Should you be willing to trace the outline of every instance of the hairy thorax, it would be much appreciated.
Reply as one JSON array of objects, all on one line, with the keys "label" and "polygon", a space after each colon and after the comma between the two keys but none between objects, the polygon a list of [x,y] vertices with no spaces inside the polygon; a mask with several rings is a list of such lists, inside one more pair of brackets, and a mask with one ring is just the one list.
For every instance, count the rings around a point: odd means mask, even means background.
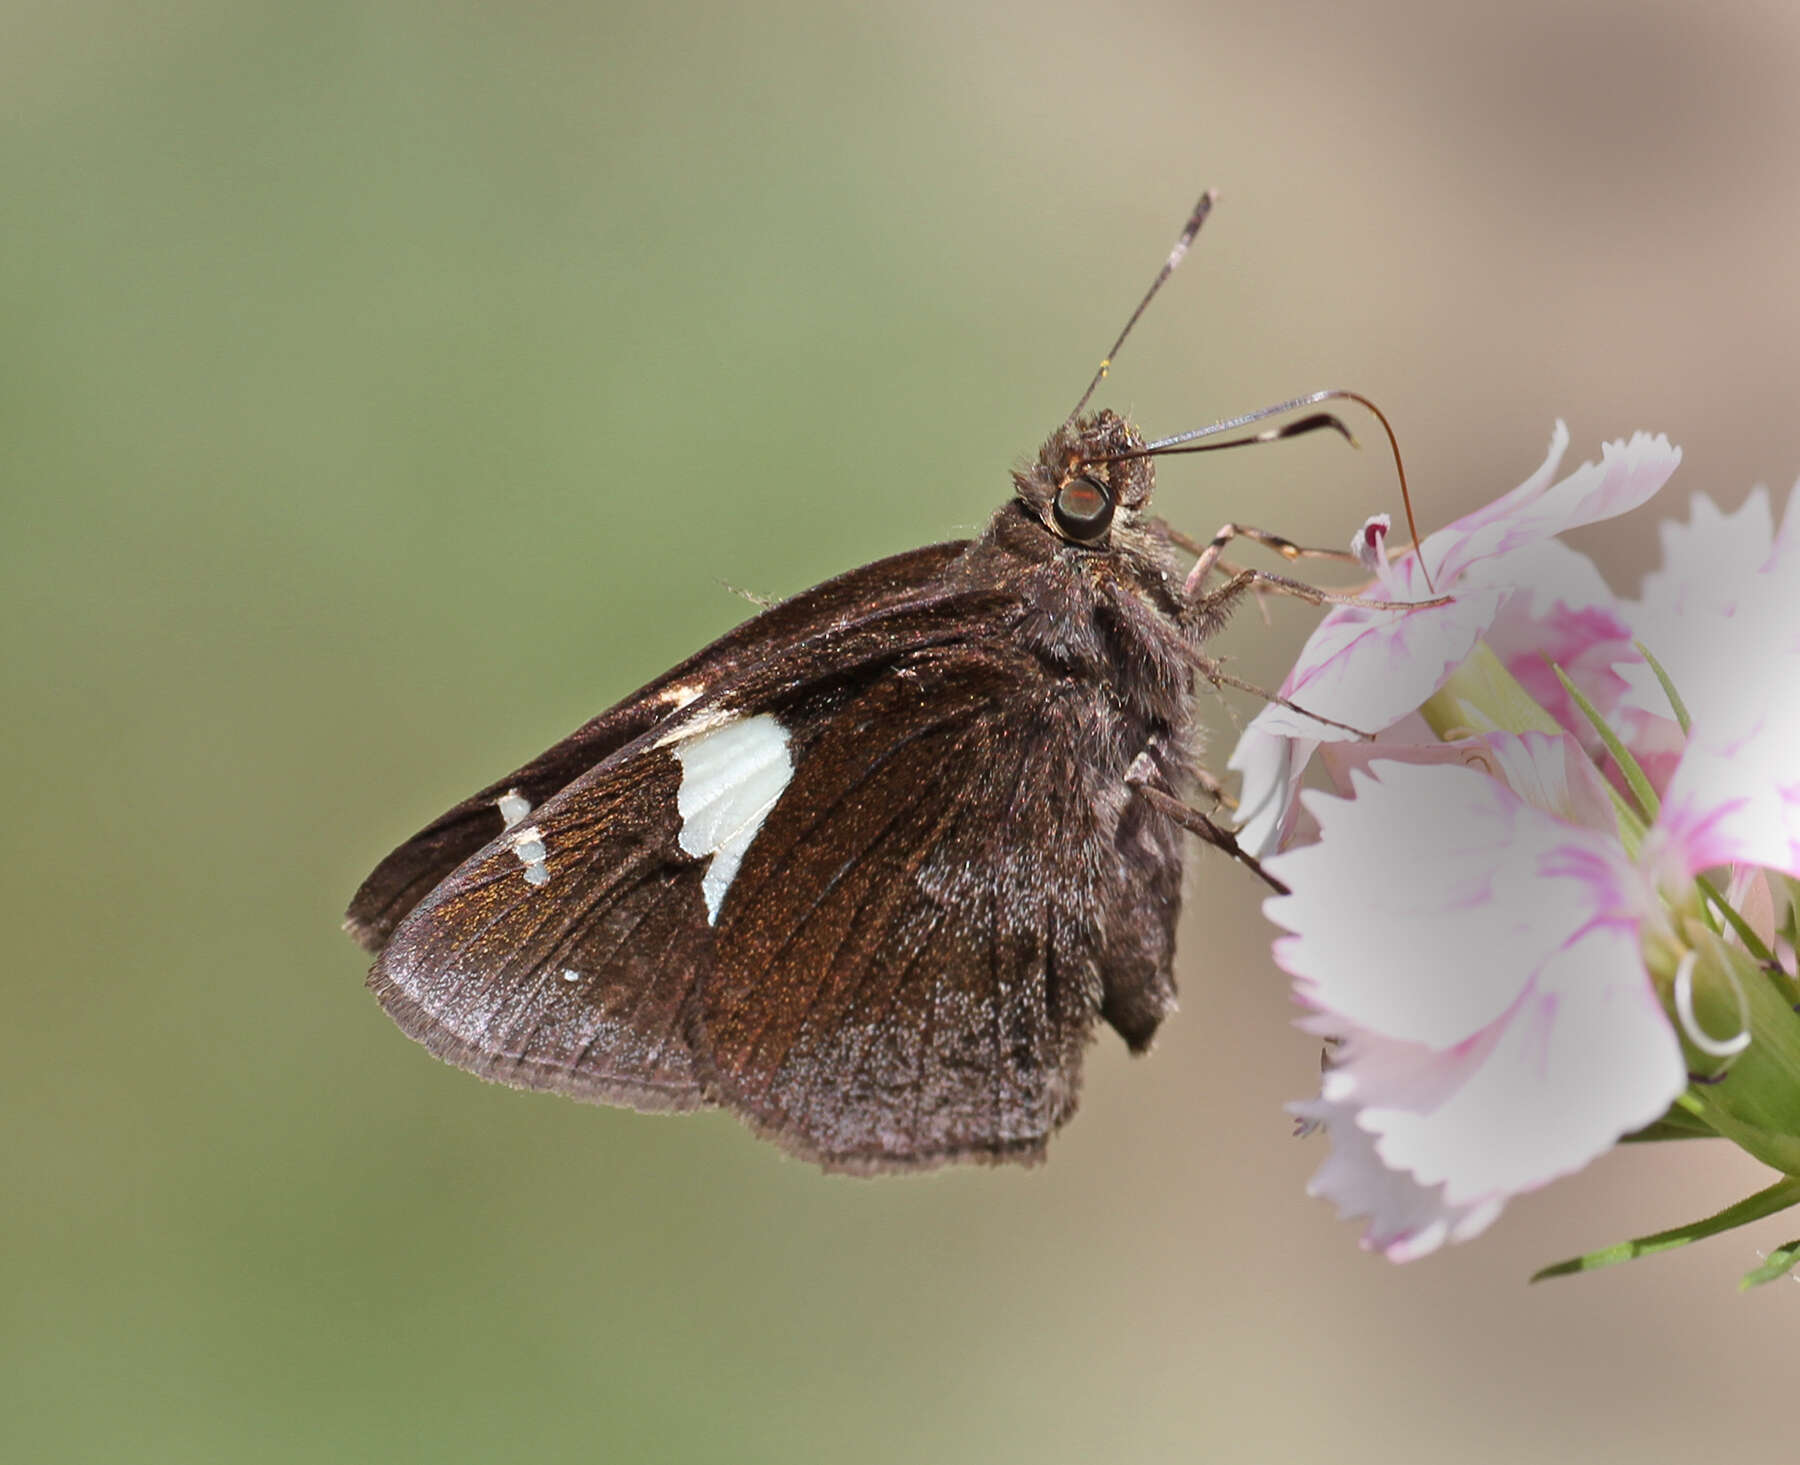
[{"label": "hairy thorax", "polygon": [[[1183,576],[1163,522],[1148,512],[1155,474],[1149,458],[1119,456],[1143,450],[1142,438],[1118,415],[1104,411],[1064,426],[1046,442],[1036,459],[1014,474],[1015,496],[997,511],[963,558],[961,573],[991,583],[997,580],[1012,592],[1019,644],[1037,656],[1051,673],[1104,687],[1131,721],[1150,731],[1182,733],[1189,722],[1198,628],[1184,613]],[[1089,541],[1076,541],[1057,516],[1058,497],[1072,482],[1102,491],[1114,506],[1104,533]]]}]

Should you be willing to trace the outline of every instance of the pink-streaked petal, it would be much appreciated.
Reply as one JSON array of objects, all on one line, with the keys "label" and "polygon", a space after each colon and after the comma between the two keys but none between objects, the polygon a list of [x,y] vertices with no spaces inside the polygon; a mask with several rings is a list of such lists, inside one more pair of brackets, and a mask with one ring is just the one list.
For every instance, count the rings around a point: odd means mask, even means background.
[{"label": "pink-streaked petal", "polygon": [[1600,742],[1552,669],[1559,666],[1604,716],[1612,710],[1626,689],[1626,681],[1614,670],[1615,663],[1636,657],[1632,630],[1621,613],[1620,604],[1590,559],[1556,540],[1547,540],[1511,555],[1503,564],[1509,580],[1520,588],[1502,604],[1485,636],[1489,647],[1534,700],[1593,750]]},{"label": "pink-streaked petal", "polygon": [[1419,766],[1386,760],[1353,777],[1357,796],[1348,801],[1308,792],[1302,799],[1321,824],[1320,842],[1273,856],[1268,869],[1293,892],[1264,903],[1268,918],[1292,933],[1275,942],[1276,961],[1294,977],[1299,1000],[1364,1029],[1442,1050],[1467,1040],[1511,1008],[1545,960],[1603,912],[1620,908],[1619,885],[1630,876],[1614,838],[1571,826],[1532,807],[1495,779],[1455,765]]},{"label": "pink-streaked petal", "polygon": [[1640,506],[1656,494],[1680,465],[1683,453],[1662,434],[1639,432],[1623,443],[1615,441],[1604,444],[1599,464],[1586,463],[1547,492],[1530,513],[1541,521],[1546,537],[1622,515]]},{"label": "pink-streaked petal", "polygon": [[1612,665],[1630,652],[1630,632],[1615,610],[1615,600],[1589,561],[1549,539],[1558,530],[1631,508],[1658,489],[1681,457],[1664,439],[1643,436],[1606,445],[1601,459],[1552,484],[1569,437],[1559,421],[1544,465],[1514,491],[1428,539],[1425,554],[1437,578],[1428,587],[1416,552],[1388,562],[1380,517],[1366,524],[1360,538],[1380,573],[1381,593],[1392,599],[1428,599],[1436,592],[1454,595],[1451,604],[1397,612],[1338,606],[1316,628],[1279,690],[1297,709],[1271,704],[1252,721],[1228,763],[1245,776],[1241,802],[1245,848],[1265,858],[1293,835],[1296,793],[1307,761],[1318,745],[1357,740],[1357,734],[1382,734],[1422,705],[1487,635],[1513,674],[1578,737],[1591,737],[1544,658],[1556,660],[1604,713],[1625,691]]},{"label": "pink-streaked petal", "polygon": [[1497,1198],[1461,1208],[1447,1204],[1440,1188],[1427,1190],[1406,1174],[1386,1167],[1376,1155],[1374,1137],[1357,1127],[1354,1108],[1320,1099],[1290,1105],[1290,1111],[1327,1131],[1332,1151],[1307,1185],[1307,1194],[1332,1201],[1340,1218],[1368,1217],[1363,1244],[1397,1262],[1410,1261],[1434,1251],[1446,1243],[1468,1240],[1484,1231],[1499,1215],[1503,1202]]},{"label": "pink-streaked petal", "polygon": [[1417,1103],[1416,1065],[1400,1044],[1350,1042],[1333,1072],[1336,1099],[1361,1105],[1358,1123],[1374,1135],[1381,1160],[1429,1187],[1442,1186],[1445,1202],[1456,1207],[1531,1190],[1581,1168],[1627,1134],[1658,1119],[1688,1083],[1680,1045],[1645,970],[1636,923],[1623,920],[1590,927],[1551,956],[1513,1006],[1469,1051],[1453,1093],[1438,1103]]},{"label": "pink-streaked petal", "polygon": [[[1450,604],[1400,612],[1341,607],[1330,613],[1315,631],[1281,692],[1304,710],[1364,732],[1378,732],[1423,703],[1469,655],[1493,619],[1506,591],[1490,589],[1458,594]],[[1268,733],[1323,742],[1347,739],[1355,734],[1273,704],[1256,719]]]},{"label": "pink-streaked petal", "polygon": [[1499,779],[1530,805],[1569,824],[1616,836],[1617,819],[1606,782],[1575,737],[1532,732],[1520,735],[1496,733],[1481,739],[1494,755]]},{"label": "pink-streaked petal", "polygon": [[[1728,649],[1736,653],[1726,674],[1705,676],[1706,697],[1690,706],[1694,719],[1686,747],[1668,787],[1646,856],[1686,874],[1733,863],[1757,865],[1800,877],[1800,658],[1789,632],[1758,653],[1757,636],[1735,639]],[[1792,586],[1781,592],[1800,602]]]},{"label": "pink-streaked petal", "polygon": [[[1518,591],[1507,610],[1527,623],[1543,621],[1561,608],[1579,611],[1599,610],[1611,613],[1615,634],[1625,634],[1623,620],[1618,613],[1621,603],[1591,558],[1554,538],[1522,547],[1509,555],[1504,564],[1504,583]],[[1485,560],[1480,567],[1471,567],[1470,580],[1483,584],[1493,567]]]},{"label": "pink-streaked petal", "polygon": [[1682,454],[1663,437],[1637,433],[1628,441],[1605,443],[1599,463],[1587,462],[1560,482],[1530,500],[1513,500],[1509,513],[1497,516],[1483,512],[1480,523],[1470,525],[1471,516],[1426,540],[1426,559],[1441,584],[1453,584],[1471,573],[1477,562],[1502,557],[1577,527],[1623,514],[1643,504],[1663,486],[1680,462]]},{"label": "pink-streaked petal", "polygon": [[[1382,565],[1381,593],[1389,598],[1427,600],[1435,593],[1453,595],[1451,604],[1398,612],[1339,606],[1326,616],[1310,638],[1280,691],[1304,710],[1366,732],[1377,732],[1424,702],[1466,658],[1511,602],[1519,604],[1516,615],[1528,622],[1545,619],[1557,604],[1567,607],[1558,642],[1571,659],[1602,638],[1623,639],[1624,625],[1581,614],[1610,611],[1614,599],[1585,557],[1546,542],[1562,530],[1628,511],[1657,491],[1681,459],[1664,438],[1639,434],[1626,443],[1607,443],[1599,463],[1586,463],[1562,482],[1546,487],[1568,437],[1560,422],[1547,465],[1517,490],[1426,539],[1424,557],[1434,576],[1428,586],[1415,553]],[[1270,708],[1262,719],[1264,732],[1325,742],[1341,740],[1352,734],[1286,709]],[[1541,656],[1527,674],[1538,676]]]},{"label": "pink-streaked petal", "polygon": [[[1353,1105],[1360,1111],[1372,1104],[1412,1112],[1432,1111],[1451,1100],[1501,1039],[1504,1024],[1496,1022],[1456,1046],[1440,1050],[1340,1025],[1332,1058],[1320,1085],[1323,1099]],[[1330,1020],[1323,1014],[1311,1014],[1296,1025],[1310,1030]]]},{"label": "pink-streaked petal", "polygon": [[1473,537],[1522,513],[1545,493],[1554,481],[1570,442],[1570,434],[1565,422],[1559,419],[1555,422],[1546,456],[1541,465],[1517,488],[1464,516],[1438,535],[1427,536],[1426,543],[1429,547],[1436,538],[1435,554],[1429,555],[1427,560],[1436,575],[1439,558],[1456,541]]}]

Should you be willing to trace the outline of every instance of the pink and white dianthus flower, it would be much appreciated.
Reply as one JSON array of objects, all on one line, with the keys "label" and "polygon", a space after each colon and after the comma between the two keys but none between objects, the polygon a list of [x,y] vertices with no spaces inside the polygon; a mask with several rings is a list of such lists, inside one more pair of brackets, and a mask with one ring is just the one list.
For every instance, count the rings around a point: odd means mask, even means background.
[{"label": "pink and white dianthus flower", "polygon": [[1280,695],[1319,718],[1271,702],[1248,724],[1227,765],[1242,776],[1239,840],[1252,855],[1270,855],[1293,836],[1300,776],[1317,747],[1354,739],[1353,728],[1377,734],[1376,742],[1429,743],[1432,735],[1412,717],[1485,639],[1513,676],[1571,727],[1567,697],[1543,658],[1547,653],[1605,713],[1627,690],[1611,664],[1631,655],[1631,634],[1620,605],[1591,561],[1557,540],[1560,533],[1626,513],[1653,497],[1679,465],[1681,454],[1661,435],[1605,444],[1602,459],[1555,480],[1570,434],[1559,420],[1543,465],[1512,492],[1425,538],[1420,551],[1387,560],[1384,520],[1372,520],[1358,540],[1358,553],[1378,574],[1374,592],[1391,601],[1420,601],[1447,594],[1451,603],[1399,612],[1340,605],[1324,617],[1279,689]]},{"label": "pink and white dianthus flower", "polygon": [[[1293,1107],[1331,1135],[1332,1153],[1308,1188],[1368,1221],[1365,1244],[1403,1261],[1485,1230],[1510,1198],[1581,1168],[1625,1135],[1654,1124],[1689,1088],[1692,1061],[1733,1062],[1754,1039],[1748,1020],[1737,1035],[1710,1034],[1694,1015],[1693,984],[1700,961],[1698,877],[1715,872],[1774,944],[1770,871],[1800,878],[1800,593],[1793,576],[1800,512],[1775,535],[1764,498],[1730,517],[1697,500],[1692,525],[1665,531],[1666,565],[1634,601],[1614,596],[1592,564],[1553,536],[1643,504],[1680,461],[1664,439],[1638,436],[1552,485],[1568,435],[1559,423],[1547,463],[1519,489],[1425,541],[1424,555],[1449,605],[1396,612],[1342,606],[1323,619],[1281,692],[1307,710],[1381,735],[1372,742],[1273,704],[1247,730],[1230,764],[1245,776],[1246,846],[1267,853],[1267,872],[1290,888],[1264,908],[1286,933],[1274,948],[1306,1013],[1299,1025],[1336,1042],[1319,1097]],[[1429,592],[1413,551],[1389,564],[1378,523],[1363,540],[1384,597],[1420,600]],[[1609,784],[1590,713],[1631,734]],[[1338,796],[1297,790],[1308,759],[1321,744]],[[1684,728],[1636,642],[1657,656],[1692,716]],[[1631,739],[1666,763],[1648,792]],[[1636,817],[1619,787],[1631,779],[1649,807]],[[1588,704],[1579,709],[1557,668]]]}]

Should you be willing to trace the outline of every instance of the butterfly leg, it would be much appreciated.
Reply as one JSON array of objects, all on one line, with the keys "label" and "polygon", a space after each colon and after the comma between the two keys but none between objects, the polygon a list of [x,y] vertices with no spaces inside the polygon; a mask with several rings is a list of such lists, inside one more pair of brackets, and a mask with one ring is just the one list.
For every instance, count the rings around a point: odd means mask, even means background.
[{"label": "butterfly leg", "polygon": [[[1191,601],[1196,599],[1203,603],[1212,598],[1229,596],[1233,601],[1246,590],[1265,590],[1288,595],[1314,605],[1351,606],[1368,609],[1403,611],[1449,604],[1450,596],[1412,602],[1375,600],[1351,594],[1327,591],[1276,573],[1254,569],[1240,569],[1225,584],[1214,590],[1204,590],[1204,580],[1217,564],[1218,554],[1203,552],[1186,579],[1183,592]],[[1209,552],[1229,541],[1225,531],[1236,527],[1227,525],[1209,547]]]},{"label": "butterfly leg", "polygon": [[1243,864],[1279,894],[1291,893],[1286,885],[1268,873],[1257,859],[1242,848],[1232,831],[1147,780],[1150,772],[1143,757],[1127,773],[1127,783],[1139,797],[1175,823]]},{"label": "butterfly leg", "polygon": [[1236,809],[1236,801],[1229,793],[1222,782],[1208,770],[1199,766],[1194,766],[1191,771],[1202,793],[1213,799],[1215,808],[1221,805]]},{"label": "butterfly leg", "polygon": [[1375,734],[1315,712],[1277,693],[1235,676],[1225,670],[1220,662],[1197,651],[1191,651],[1190,654],[1199,672],[1217,687],[1227,686],[1250,693],[1264,701],[1278,705],[1312,720],[1341,730],[1363,741],[1373,741]]},{"label": "butterfly leg", "polygon": [[[1171,526],[1167,529],[1169,540],[1179,548],[1195,556],[1205,567],[1196,566],[1201,580],[1214,569],[1227,570],[1219,558],[1224,548],[1233,538],[1245,538],[1275,551],[1290,561],[1305,559],[1323,559],[1358,564],[1355,554],[1344,550],[1303,547],[1284,537],[1256,527],[1231,523],[1223,526],[1211,542],[1203,543]],[[1226,572],[1234,575],[1237,570],[1233,569]]]}]

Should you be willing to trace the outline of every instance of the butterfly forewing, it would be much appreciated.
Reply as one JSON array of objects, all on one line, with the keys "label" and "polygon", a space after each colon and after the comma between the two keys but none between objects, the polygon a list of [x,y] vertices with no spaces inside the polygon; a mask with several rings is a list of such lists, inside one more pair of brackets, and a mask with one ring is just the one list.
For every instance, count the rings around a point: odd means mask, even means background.
[{"label": "butterfly forewing", "polygon": [[[641,724],[663,688],[681,687],[692,696],[505,828],[500,801],[469,800],[383,863],[352,910],[377,909],[369,890],[397,888],[387,870],[424,869],[448,847],[444,833],[478,826],[486,836],[391,932],[371,973],[371,986],[402,1028],[441,1056],[491,1079],[642,1108],[692,1107],[710,1096],[696,1080],[691,1051],[696,1031],[693,993],[714,969],[715,921],[727,881],[754,831],[726,827],[711,844],[689,838],[722,815],[701,784],[779,796],[810,763],[808,751],[842,716],[857,687],[904,681],[917,699],[905,659],[929,648],[964,644],[996,606],[995,592],[942,580],[954,547],[940,546],[864,569],[859,601],[836,583],[811,594],[807,615],[789,618],[779,606],[740,631],[594,722],[525,771],[558,766],[628,729]],[[772,786],[757,729],[774,729],[787,769]],[[517,774],[495,789],[529,788]],[[853,832],[834,824],[833,839]]]},{"label": "butterfly forewing", "polygon": [[[494,1080],[641,1108],[685,1108],[702,1102],[684,1029],[684,1015],[695,978],[710,966],[713,932],[704,918],[701,865],[678,850],[680,765],[670,752],[645,746],[616,755],[534,812],[519,829],[465,862],[402,923],[371,972],[371,986],[401,1027],[441,1056]],[[532,841],[545,852],[542,861],[526,861]],[[530,877],[534,863],[546,872],[540,883]]]},{"label": "butterfly forewing", "polygon": [[445,877],[502,831],[498,800],[512,790],[535,806],[698,697],[728,685],[774,653],[820,639],[822,633],[875,619],[937,581],[965,546],[958,541],[923,548],[859,568],[787,600],[748,621],[581,728],[527,764],[456,805],[388,856],[365,881],[350,905],[345,925],[366,949],[379,951],[406,915]]}]

